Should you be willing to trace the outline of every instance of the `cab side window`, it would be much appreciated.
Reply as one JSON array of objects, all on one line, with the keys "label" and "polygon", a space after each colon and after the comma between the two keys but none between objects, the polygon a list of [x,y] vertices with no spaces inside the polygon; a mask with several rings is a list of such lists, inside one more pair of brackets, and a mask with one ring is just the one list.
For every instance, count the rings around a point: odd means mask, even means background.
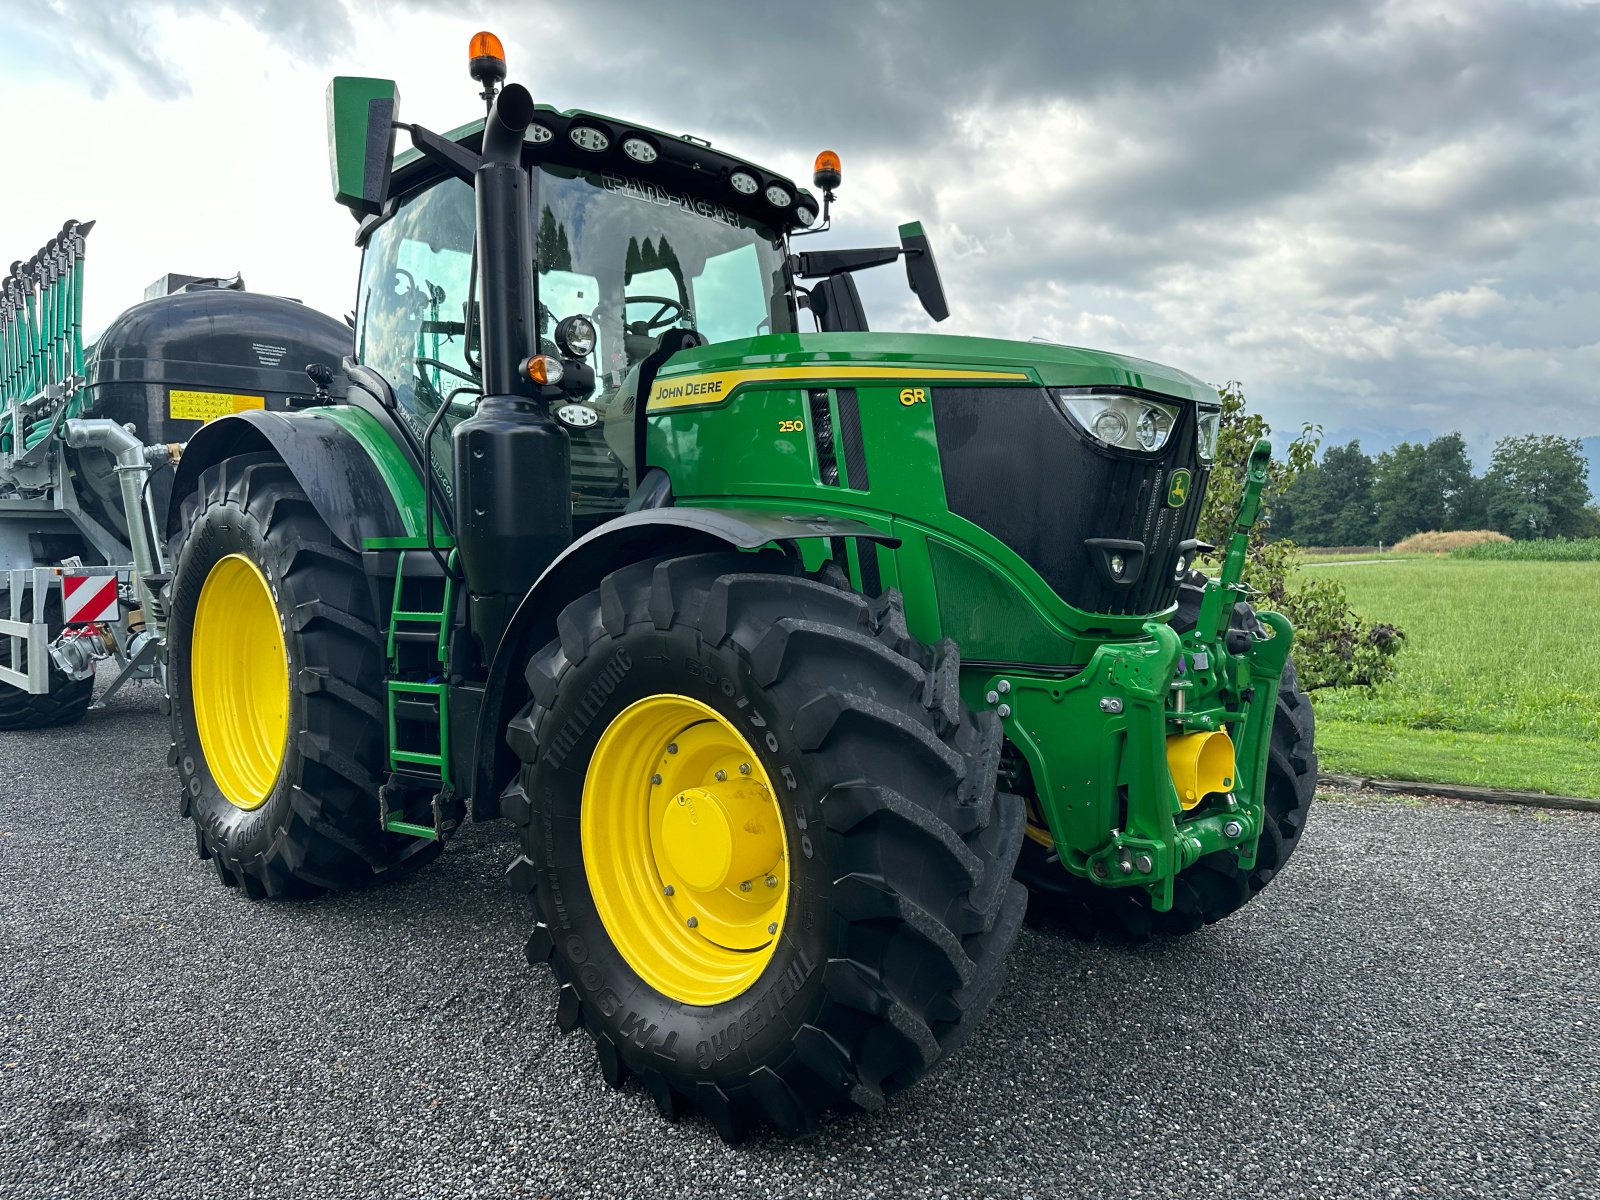
[{"label": "cab side window", "polygon": [[[357,304],[356,359],[382,375],[393,390],[399,414],[420,443],[442,404],[449,405],[435,433],[432,455],[435,474],[448,490],[451,459],[449,437],[453,425],[471,414],[479,382],[465,352],[475,213],[471,187],[452,178],[405,200],[392,218],[372,231],[364,253]],[[470,388],[449,401],[450,394],[458,388]]]}]

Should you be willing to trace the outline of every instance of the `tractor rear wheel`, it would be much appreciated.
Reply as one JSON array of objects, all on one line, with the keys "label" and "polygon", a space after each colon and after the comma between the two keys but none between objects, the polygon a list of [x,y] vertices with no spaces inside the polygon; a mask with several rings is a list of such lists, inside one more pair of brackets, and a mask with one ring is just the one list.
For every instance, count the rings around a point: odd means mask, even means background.
[{"label": "tractor rear wheel", "polygon": [[513,887],[531,894],[536,919],[527,958],[554,968],[561,1028],[586,1027],[610,1084],[635,1076],[667,1117],[698,1109],[732,1142],[763,1121],[790,1135],[813,1129],[821,1111],[842,1102],[873,1110],[964,1042],[997,992],[1027,897],[1010,875],[1025,829],[1021,799],[995,791],[1002,731],[992,715],[973,716],[959,702],[956,646],[924,647],[908,636],[897,595],[875,600],[793,570],[782,556],[724,553],[640,563],[620,570],[560,614],[558,638],[533,655],[526,674],[533,698],[508,730],[523,767],[503,798],[505,813],[523,829],[523,851],[509,872]]},{"label": "tractor rear wheel", "polygon": [[168,592],[171,761],[181,774],[180,814],[194,821],[198,856],[212,861],[222,882],[254,898],[297,897],[366,884],[433,856],[437,845],[381,830],[377,792],[385,765],[384,652],[359,557],[337,542],[288,469],[271,455],[251,454],[226,460],[202,473],[195,495],[185,501],[185,525],[173,555],[174,576]]},{"label": "tractor rear wheel", "polygon": [[[95,686],[94,674],[82,679],[72,679],[52,662],[49,666],[49,691],[41,695],[34,695],[5,683],[0,683],[0,731],[24,730],[69,725],[81,720],[90,706]],[[60,598],[53,594],[46,597],[45,618],[52,639],[59,635],[62,627]],[[10,667],[10,639],[0,635],[0,665]],[[22,594],[20,611],[31,618],[33,601],[32,592],[29,588]],[[9,616],[11,610],[9,589],[0,589],[0,615]]]},{"label": "tractor rear wheel", "polygon": [[[1143,889],[1106,889],[1067,871],[1056,861],[1049,831],[1035,803],[1031,802],[1028,834],[1015,875],[1028,887],[1030,920],[1060,926],[1087,940],[1105,932],[1138,941],[1154,934],[1184,934],[1232,914],[1256,896],[1285,865],[1299,841],[1314,794],[1317,776],[1313,712],[1309,695],[1300,689],[1292,657],[1281,678],[1273,721],[1265,791],[1265,820],[1253,870],[1241,871],[1230,852],[1206,855],[1177,876],[1172,910],[1154,913]],[[1172,626],[1181,632],[1194,628],[1203,580],[1184,585]],[[1241,604],[1231,623],[1253,631],[1259,627],[1248,605]]]}]

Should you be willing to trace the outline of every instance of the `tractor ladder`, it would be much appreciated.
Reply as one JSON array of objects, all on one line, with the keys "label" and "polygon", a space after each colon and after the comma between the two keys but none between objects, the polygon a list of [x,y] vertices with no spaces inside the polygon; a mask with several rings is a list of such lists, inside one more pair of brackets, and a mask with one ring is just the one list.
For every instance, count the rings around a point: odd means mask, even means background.
[{"label": "tractor ladder", "polygon": [[435,537],[438,555],[420,538],[371,539],[365,543],[365,552],[382,556],[377,579],[393,575],[386,634],[387,675],[385,689],[389,773],[379,793],[381,823],[387,832],[439,841],[460,822],[462,811],[452,778],[449,668],[456,601],[456,553],[448,537]]}]

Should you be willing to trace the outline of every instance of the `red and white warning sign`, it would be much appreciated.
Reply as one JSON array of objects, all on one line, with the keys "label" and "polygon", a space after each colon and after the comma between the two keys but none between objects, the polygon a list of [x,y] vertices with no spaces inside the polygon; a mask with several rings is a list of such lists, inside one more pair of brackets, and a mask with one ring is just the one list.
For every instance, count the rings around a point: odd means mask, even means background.
[{"label": "red and white warning sign", "polygon": [[114,575],[90,575],[64,576],[62,580],[64,622],[69,625],[80,625],[115,619],[118,615],[118,579]]}]

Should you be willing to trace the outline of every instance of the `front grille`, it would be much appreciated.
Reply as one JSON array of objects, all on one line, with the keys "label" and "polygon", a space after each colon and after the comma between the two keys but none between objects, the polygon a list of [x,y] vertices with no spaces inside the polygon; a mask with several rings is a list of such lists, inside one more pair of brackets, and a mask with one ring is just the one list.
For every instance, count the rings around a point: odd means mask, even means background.
[{"label": "front grille", "polygon": [[[1184,404],[1169,444],[1157,455],[1118,454],[1102,450],[1081,433],[1043,390],[1034,388],[934,388],[931,395],[948,508],[988,531],[1026,560],[1064,601],[1084,611],[1116,615],[1155,613],[1176,602],[1175,565],[1183,542],[1193,538],[1208,472],[1197,460],[1194,405]],[[1131,584],[1115,585],[1094,561],[1105,553],[1087,544],[1092,538],[1140,544],[1144,551],[1139,577]],[[1186,502],[1176,509],[1166,503],[1172,472],[1183,467],[1193,475]]]}]

